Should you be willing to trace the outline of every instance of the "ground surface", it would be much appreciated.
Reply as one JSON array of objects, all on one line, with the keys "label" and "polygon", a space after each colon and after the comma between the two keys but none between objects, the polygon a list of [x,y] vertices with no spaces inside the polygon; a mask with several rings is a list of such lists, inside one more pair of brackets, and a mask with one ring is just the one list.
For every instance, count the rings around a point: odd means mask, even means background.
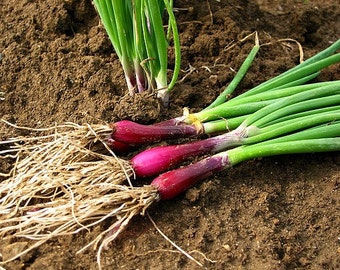
[{"label": "ground surface", "polygon": [[[252,46],[252,38],[227,50],[230,45],[256,30],[262,43],[275,42],[268,46],[262,46],[254,64],[239,88],[242,92],[297,64],[299,60],[298,48],[294,42],[274,43],[279,39],[290,38],[301,42],[306,58],[325,48],[340,37],[340,6],[334,0],[302,1],[222,0],[175,1],[180,28],[183,51],[181,81],[171,94],[171,106],[167,109],[159,109],[155,99],[121,99],[127,92],[120,64],[89,0],[54,0],[24,1],[2,0],[0,6],[0,91],[4,92],[5,100],[0,102],[0,118],[25,126],[40,127],[66,121],[96,123],[128,118],[145,123],[158,121],[179,115],[184,106],[196,111],[209,104],[232,78]],[[340,158],[339,153],[277,157],[251,161],[209,178],[175,200],[160,203],[149,211],[159,228],[172,240],[210,269],[340,269],[340,200]],[[146,217],[137,217],[126,231],[103,255],[104,269],[202,269],[177,251],[158,233]],[[96,269],[96,252],[92,250],[76,255],[76,253],[96,231],[52,240],[16,261],[6,265],[6,269]],[[318,80],[340,79],[340,65],[327,69]],[[5,138],[16,133],[11,129],[1,124],[1,137]],[[0,242],[0,249],[4,256],[9,252],[9,242]],[[2,164],[2,169],[6,170],[10,164]]]}]

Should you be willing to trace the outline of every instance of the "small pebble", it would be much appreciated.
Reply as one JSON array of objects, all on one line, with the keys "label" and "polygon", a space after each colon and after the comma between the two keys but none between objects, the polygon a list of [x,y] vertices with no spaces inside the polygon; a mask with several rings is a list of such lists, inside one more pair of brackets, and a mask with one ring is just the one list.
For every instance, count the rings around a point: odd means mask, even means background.
[{"label": "small pebble", "polygon": [[223,248],[228,252],[232,251],[231,250],[231,247],[227,244],[222,246],[224,247]]}]

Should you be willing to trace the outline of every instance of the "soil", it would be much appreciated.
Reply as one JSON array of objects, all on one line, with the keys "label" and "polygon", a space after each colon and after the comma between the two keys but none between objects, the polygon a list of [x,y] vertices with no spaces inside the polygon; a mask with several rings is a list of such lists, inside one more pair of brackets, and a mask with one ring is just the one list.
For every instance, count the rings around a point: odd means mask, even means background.
[{"label": "soil", "polygon": [[[258,32],[262,47],[250,70],[238,88],[237,93],[243,92],[299,63],[299,51],[296,42],[279,40],[287,38],[295,40],[301,44],[306,58],[325,48],[340,37],[340,6],[333,0],[282,1],[276,0],[195,0],[175,0],[183,54],[181,79],[171,94],[171,105],[164,109],[152,94],[148,93],[141,97],[129,98],[121,66],[93,7],[90,0],[3,0],[0,4],[0,89],[5,99],[0,102],[0,118],[28,127],[43,127],[67,121],[79,123],[106,123],[122,119],[130,119],[143,123],[152,123],[181,115],[184,106],[195,112],[207,106],[230,81],[253,45],[253,36],[240,43],[239,41],[254,31]],[[148,212],[157,225],[169,238],[202,263],[202,268],[177,251],[160,235],[147,217],[136,217],[124,233],[102,255],[103,269],[340,269],[340,188],[340,153],[326,153],[272,157],[249,161],[207,179],[174,200],[158,203]],[[54,239],[5,266],[6,269],[97,269],[96,251],[89,249],[82,253],[76,254],[101,227],[89,232],[83,232],[73,236]],[[26,240],[19,239],[15,242],[0,242],[0,251],[3,257],[24,245]],[[339,79],[340,66],[336,65],[325,70],[317,80]],[[0,139],[18,135],[17,131],[1,123]],[[1,162],[2,171],[8,170],[12,164]],[[174,60],[170,55],[170,70]]]}]

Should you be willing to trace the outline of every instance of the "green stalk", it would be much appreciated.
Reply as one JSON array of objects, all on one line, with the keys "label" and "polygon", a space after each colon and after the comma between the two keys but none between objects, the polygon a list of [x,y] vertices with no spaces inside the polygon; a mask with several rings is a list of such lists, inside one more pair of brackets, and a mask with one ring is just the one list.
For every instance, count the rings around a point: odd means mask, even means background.
[{"label": "green stalk", "polygon": [[308,140],[313,139],[329,138],[334,137],[339,137],[340,135],[340,121],[336,120],[328,123],[323,124],[296,132],[289,135],[271,139],[272,140],[268,140],[255,144],[261,144],[261,145],[274,143],[281,142],[286,142],[303,140],[308,139]]},{"label": "green stalk", "polygon": [[[335,105],[340,103],[332,96],[326,97],[328,105],[327,107],[323,107],[325,104],[325,98],[308,100],[304,102],[307,106],[302,106],[299,104],[293,104],[289,106],[287,112],[288,116],[281,117],[275,110],[267,115],[268,111],[260,110],[255,113],[260,117],[270,115],[266,119],[266,121],[256,122],[247,126],[245,125],[246,121],[251,115],[228,119],[229,120],[219,120],[203,123],[204,133],[208,134],[225,131],[229,129],[234,131],[229,134],[241,134],[246,137],[240,141],[243,144],[252,144],[294,132],[325,123],[329,123],[340,120],[340,105]],[[295,108],[295,110],[302,111],[294,114],[289,113],[293,110],[290,108]],[[313,105],[308,106],[310,101]]]},{"label": "green stalk", "polygon": [[[110,18],[114,18],[114,16],[111,8],[107,9],[106,1],[100,0],[93,0],[94,3],[97,9],[99,15],[107,33],[111,41],[115,48],[115,50],[119,58],[121,59],[122,54],[119,42],[118,35],[117,27],[115,22],[116,21]],[[106,26],[110,25],[110,27]]]},{"label": "green stalk", "polygon": [[252,115],[246,119],[242,125],[246,126],[253,125],[257,126],[268,122],[284,116],[308,110],[327,106],[332,105],[336,105],[340,104],[340,84],[338,83],[334,85],[330,85],[319,87],[300,93],[298,93],[278,101],[265,107]]},{"label": "green stalk", "polygon": [[[145,58],[147,54],[144,41],[143,30],[142,26],[143,14],[139,11],[143,10],[143,5],[142,7],[143,1],[141,0],[135,0],[131,2],[127,0],[127,2],[131,3],[133,29],[132,33],[133,37],[133,44],[132,48],[135,52],[134,65],[136,80],[136,87],[139,93],[149,88],[149,80],[145,70],[150,70],[150,68],[143,69],[141,63]],[[151,77],[152,79],[152,74]]]},{"label": "green stalk", "polygon": [[153,51],[148,50],[148,58],[151,62],[155,61],[156,63],[154,66],[153,74],[156,84],[157,88],[163,88],[167,86],[167,50],[168,46],[165,31],[164,33],[163,23],[160,11],[159,0],[145,0],[145,5],[146,11],[149,17],[150,23],[150,31],[147,26],[143,26],[145,35],[150,35],[151,42],[150,42],[153,46]]},{"label": "green stalk", "polygon": [[300,80],[300,79],[315,73],[333,64],[340,62],[340,53],[333,55],[315,62],[314,61],[306,62],[310,64],[299,65],[284,73],[274,78],[269,80],[250,90],[234,98],[235,99],[240,99],[247,96],[264,92],[284,85],[293,81]]},{"label": "green stalk", "polygon": [[[260,141],[264,138],[269,139],[280,135],[326,122],[339,120],[340,112],[340,82],[333,84],[328,84],[303,92],[295,94],[286,98],[281,99],[258,110],[252,114],[242,117],[231,118],[231,122],[224,120],[219,120],[203,123],[204,133],[209,133],[232,129],[228,124],[240,124],[234,132],[243,136],[248,137],[243,142],[248,144]],[[237,122],[244,120],[241,124]]]},{"label": "green stalk", "polygon": [[170,33],[172,33],[173,41],[174,45],[175,59],[175,63],[172,77],[170,82],[168,86],[166,87],[158,86],[157,93],[158,96],[162,101],[165,106],[168,106],[169,100],[169,94],[172,89],[177,81],[179,74],[180,70],[181,56],[181,52],[179,35],[177,26],[176,19],[173,12],[173,5],[172,1],[164,0],[163,1],[165,6],[169,17],[168,27],[168,31],[167,36],[169,40],[170,36]]},{"label": "green stalk", "polygon": [[307,115],[288,120],[282,121],[259,129],[259,134],[257,135],[251,136],[243,140],[243,144],[252,144],[260,142],[286,134],[300,130],[301,130],[326,123],[329,123],[340,120],[340,113],[339,106],[335,106],[333,107],[327,107],[328,111],[320,112],[318,113],[314,110],[306,111],[310,113]]},{"label": "green stalk", "polygon": [[134,52],[134,43],[131,36],[131,30],[133,27],[131,19],[131,14],[126,13],[127,2],[124,0],[115,0],[114,5],[111,1],[105,0],[94,0],[95,5],[102,22],[120,61],[121,62],[127,84],[130,94],[134,93],[136,87],[135,76],[135,69],[134,65],[135,61],[135,55],[130,53]]},{"label": "green stalk", "polygon": [[[326,63],[319,62],[335,53],[340,47],[340,39],[326,49],[320,52],[314,56],[308,59],[302,63],[275,77],[265,82],[241,95],[237,96],[232,99],[234,101],[239,99],[243,99],[239,102],[242,102],[244,97],[249,96],[255,94],[261,94],[265,91],[285,88],[300,85],[305,83],[318,76],[321,69],[329,65],[326,60]],[[228,96],[234,91],[241,80],[250,66],[259,48],[258,40],[256,37],[256,43],[251,52],[246,59],[242,65],[239,71],[236,75],[232,81],[228,86],[217,98],[217,99],[203,110],[208,110],[221,104],[227,101]],[[322,64],[327,64],[323,67]],[[313,64],[318,63],[317,66]],[[305,67],[309,66],[309,68]]]},{"label": "green stalk", "polygon": [[[246,114],[239,116],[235,116],[228,118],[213,120],[202,123],[203,128],[205,134],[211,134],[220,132],[224,132],[228,130],[232,130],[236,128],[241,125],[244,120],[250,117],[250,114]],[[289,94],[300,93],[304,90],[310,90],[317,87],[336,85],[340,86],[340,81],[332,81],[328,82],[324,82],[305,85],[298,86],[293,88],[275,90],[278,92],[276,93],[287,91],[286,93]],[[279,122],[304,116],[310,114],[312,109],[307,110],[309,111],[304,111],[281,117],[271,121],[267,123],[269,124],[262,123],[263,127],[270,124],[271,125]],[[252,101],[257,99],[259,96],[256,95],[245,98],[245,103],[251,104]],[[323,100],[324,104],[327,102],[332,103],[331,105],[336,104],[337,100],[333,97]],[[314,113],[320,113],[329,110],[328,106],[327,108],[316,109]],[[264,113],[260,113],[259,119],[265,117],[268,113],[268,111]],[[231,112],[237,112],[237,108],[241,108],[238,106],[230,109]],[[266,95],[264,94],[257,94],[261,97],[265,99]],[[309,104],[308,105],[309,101],[307,101],[307,106],[312,107],[313,103]],[[270,101],[273,103],[278,101],[278,99]],[[274,90],[273,95],[274,97]],[[322,106],[322,104],[319,105]]]},{"label": "green stalk", "polygon": [[263,157],[292,154],[310,153],[323,152],[340,151],[340,137],[335,138],[309,139],[296,141],[278,142],[274,142],[266,144],[256,144],[248,146],[240,147],[235,148],[228,151],[228,156],[230,164],[233,166],[244,161],[256,158]]},{"label": "green stalk", "polygon": [[[269,90],[272,86],[279,85],[275,87],[280,87],[280,83],[277,82],[278,80],[283,81],[287,80],[289,84],[289,81],[295,81],[288,78],[296,77],[299,78],[295,80],[298,80],[310,75],[301,75],[309,71],[311,75],[314,73],[310,70],[316,70],[313,72],[318,72],[322,69],[339,61],[339,60],[326,65],[320,68],[318,63],[323,60],[327,59],[335,53],[340,47],[340,38],[330,46],[308,59],[296,66],[277,76],[267,81],[252,89],[253,93],[248,93],[249,91],[243,94],[247,95]],[[308,67],[310,68],[305,68]]]},{"label": "green stalk", "polygon": [[[226,118],[239,116],[247,114],[252,113],[264,107],[281,99],[285,99],[285,97],[278,98],[280,93],[284,96],[290,93],[296,92],[299,90],[303,91],[302,94],[306,92],[311,91],[310,88],[314,88],[317,86],[319,86],[317,91],[322,91],[327,88],[326,92],[329,91],[334,91],[334,89],[339,89],[340,87],[339,81],[330,82],[322,83],[316,85],[312,84],[303,86],[294,86],[298,88],[279,89],[272,92],[262,93],[257,94],[257,96],[247,96],[241,99],[237,99],[235,98],[220,105],[215,107],[208,110],[204,110],[197,113],[190,114],[182,119],[180,120],[190,123],[194,120],[197,121],[205,122],[213,120],[220,118]],[[265,100],[256,102],[251,102],[254,100],[262,100],[262,94]],[[273,93],[273,100],[267,100],[271,97],[271,93]],[[313,93],[316,95],[318,93]]]},{"label": "green stalk", "polygon": [[173,1],[164,0],[164,3],[166,7],[167,13],[168,11],[169,21],[169,26],[171,30],[172,35],[174,44],[175,58],[175,64],[172,78],[170,82],[168,87],[168,91],[172,90],[178,78],[178,77],[180,70],[181,57],[180,40],[177,25],[175,16],[173,12]]},{"label": "green stalk", "polygon": [[118,40],[122,54],[122,57],[129,59],[130,62],[133,63],[135,58],[135,51],[132,45],[134,44],[132,37],[133,37],[132,30],[133,28],[131,15],[127,9],[127,1],[123,0],[115,0],[114,3],[110,1],[106,1],[108,10],[114,13],[109,14],[114,18],[117,31]]},{"label": "green stalk", "polygon": [[272,89],[273,90],[275,90],[285,88],[296,86],[298,86],[310,81],[315,78],[321,73],[319,71],[304,77],[287,83],[283,85],[281,85],[277,87]]},{"label": "green stalk", "polygon": [[[286,73],[290,72],[294,72],[302,67],[312,64],[328,57],[332,55],[338,50],[340,49],[340,39],[338,40],[324,50],[309,58],[301,63],[295,67],[292,68]],[[282,75],[283,77],[283,74]]]},{"label": "green stalk", "polygon": [[255,33],[255,46],[254,46],[249,54],[230,83],[220,95],[207,107],[204,110],[210,109],[219,105],[225,102],[228,98],[234,91],[247,72],[251,65],[254,60],[254,59],[258,52],[260,47],[257,33]]},{"label": "green stalk", "polygon": [[[193,123],[197,121],[205,123],[206,122],[218,119],[227,119],[236,117],[253,113],[262,108],[280,99],[275,99],[273,100],[268,100],[253,102],[246,103],[242,103],[238,105],[234,105],[228,106],[227,102],[225,103],[210,109],[206,111],[201,111],[197,113],[190,114],[189,116],[185,116],[184,119],[179,119],[188,123]],[[279,98],[282,99],[284,98]]]},{"label": "green stalk", "polygon": [[207,134],[212,134],[221,132],[225,132],[229,130],[233,130],[237,128],[249,115],[244,115],[232,118],[215,120],[202,123],[203,131],[202,133]]},{"label": "green stalk", "polygon": [[254,158],[270,156],[286,154],[309,153],[317,152],[340,151],[340,122],[335,122],[337,123],[328,124],[315,127],[285,136],[255,144],[242,146],[229,150],[223,153],[225,155],[227,154],[230,164],[235,165],[246,160],[252,159]]},{"label": "green stalk", "polygon": [[340,110],[340,106],[332,104],[332,106],[330,107],[323,107],[316,109],[305,111],[281,117],[273,121],[269,121],[271,122],[262,126],[265,127],[269,125],[273,125],[281,122],[294,119],[300,117],[309,116],[307,115],[317,114],[321,113],[328,112],[331,110]]},{"label": "green stalk", "polygon": [[338,81],[331,81],[315,83],[295,86],[284,87],[277,89],[277,88],[270,91],[265,92],[252,95],[242,98],[242,103],[238,100],[232,99],[227,103],[230,105],[236,106],[234,105],[236,105],[248,103],[259,101],[270,100],[276,100],[276,99],[289,96],[316,88],[319,87],[331,85],[340,85],[340,80]]},{"label": "green stalk", "polygon": [[[141,92],[148,89],[153,90],[169,91],[173,86],[178,77],[180,60],[180,49],[178,33],[175,18],[172,9],[172,1],[164,0],[93,0],[96,8],[122,65],[130,94],[132,95],[136,92]],[[167,80],[168,52],[168,42],[164,28],[162,16],[165,10],[165,6],[169,16],[169,23],[174,38],[176,58],[175,68],[173,76],[169,86]]]}]

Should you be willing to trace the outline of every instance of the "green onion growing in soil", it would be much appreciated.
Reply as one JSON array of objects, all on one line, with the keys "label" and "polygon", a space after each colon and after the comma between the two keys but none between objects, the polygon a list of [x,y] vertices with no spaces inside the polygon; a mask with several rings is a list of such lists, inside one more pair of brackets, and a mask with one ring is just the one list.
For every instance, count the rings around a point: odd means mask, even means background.
[{"label": "green onion growing in soil", "polygon": [[[94,0],[94,3],[99,15],[122,65],[125,75],[128,88],[131,95],[147,90],[156,90],[163,103],[167,104],[169,100],[169,91],[173,88],[178,76],[180,69],[180,48],[179,37],[175,17],[173,12],[172,1],[166,0]],[[165,10],[168,16],[168,27],[171,35],[172,34],[175,52],[175,63],[172,78],[169,84],[167,76],[168,62],[168,51],[169,41],[166,33],[164,29],[163,16]]]}]

